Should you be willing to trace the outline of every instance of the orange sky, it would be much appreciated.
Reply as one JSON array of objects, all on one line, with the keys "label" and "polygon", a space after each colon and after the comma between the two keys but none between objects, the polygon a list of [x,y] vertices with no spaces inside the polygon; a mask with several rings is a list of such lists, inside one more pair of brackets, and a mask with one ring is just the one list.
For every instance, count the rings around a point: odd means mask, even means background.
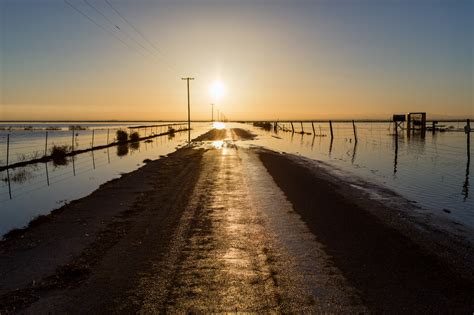
[{"label": "orange sky", "polygon": [[[35,2],[2,1],[0,115],[1,120],[123,120],[186,119],[186,84],[180,77],[193,76],[197,79],[191,83],[192,119],[210,119],[211,102],[230,119],[268,119],[389,118],[393,112],[426,111],[431,115],[464,117],[473,115],[473,83],[472,2],[412,4],[404,1],[375,5],[369,1],[347,2],[267,1],[194,1],[121,2],[110,1],[133,25],[128,24],[105,2],[91,1],[97,10],[107,16],[107,21],[93,8],[80,1],[70,1],[74,6],[93,20],[88,19],[61,1]],[[219,100],[213,99],[208,87],[215,81],[221,81],[227,91]]]}]

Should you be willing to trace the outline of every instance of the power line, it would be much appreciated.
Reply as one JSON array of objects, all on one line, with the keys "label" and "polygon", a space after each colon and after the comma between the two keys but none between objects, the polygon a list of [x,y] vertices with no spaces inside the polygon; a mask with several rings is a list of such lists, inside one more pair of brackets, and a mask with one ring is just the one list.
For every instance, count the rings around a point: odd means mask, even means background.
[{"label": "power line", "polygon": [[121,14],[119,10],[114,7],[108,0],[104,0],[116,13],[119,16],[131,27],[132,27],[134,31],[138,34],[152,47],[158,52],[161,54],[163,53],[145,36],[138,28],[134,26],[134,24],[129,21],[123,14]]},{"label": "power line", "polygon": [[70,3],[66,0],[63,1],[77,12],[94,24],[113,37],[121,42],[130,49],[134,49],[133,47],[128,44],[120,38],[106,28],[102,25],[98,23],[85,13]]},{"label": "power line", "polygon": [[126,23],[145,41],[159,54],[167,61],[171,64],[168,65],[174,69],[172,70],[178,71],[174,62],[171,62],[167,56],[159,49],[154,45],[152,41],[147,38],[147,36],[145,36],[143,32],[130,21],[113,5],[108,0],[104,0],[111,9]]},{"label": "power line", "polygon": [[[180,71],[177,68],[175,63],[171,61],[168,57],[162,50],[158,49],[148,37],[137,27],[128,19],[108,0],[104,0],[115,12],[118,16],[120,16],[125,23],[126,23],[145,41],[159,54],[163,57],[164,61],[167,61],[169,66],[174,70],[178,72]],[[197,83],[198,86],[204,89],[205,87],[203,86],[199,83]]]},{"label": "power line", "polygon": [[124,30],[122,29],[111,20],[104,14],[87,0],[83,0],[83,1],[108,22],[115,27],[115,29],[119,30],[119,31],[124,33],[127,37],[145,50],[153,56],[154,56],[153,52],[151,52],[148,48],[144,46]]}]

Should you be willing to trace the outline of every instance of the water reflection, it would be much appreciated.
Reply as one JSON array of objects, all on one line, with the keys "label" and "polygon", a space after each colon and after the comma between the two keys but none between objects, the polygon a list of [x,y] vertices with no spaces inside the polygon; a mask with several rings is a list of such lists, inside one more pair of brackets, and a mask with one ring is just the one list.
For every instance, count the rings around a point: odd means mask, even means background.
[{"label": "water reflection", "polygon": [[398,140],[399,142],[398,135],[398,128],[395,128],[394,141],[395,148],[394,157],[394,162],[393,173],[395,176],[397,172],[398,158]]},{"label": "water reflection", "polygon": [[220,140],[218,141],[214,141],[212,142],[212,146],[216,149],[221,149],[223,146],[224,141]]},{"label": "water reflection", "polygon": [[[258,128],[254,129],[257,134],[267,134],[271,137],[261,137],[253,143],[281,152],[297,153],[315,160],[322,160],[342,170],[347,174],[354,174],[374,183],[382,185],[419,204],[434,215],[447,216],[443,209],[451,209],[449,217],[467,226],[474,227],[473,197],[470,182],[470,152],[466,153],[466,134],[462,132],[428,132],[424,134],[418,131],[408,134],[400,128],[395,128],[394,124],[378,123],[357,124],[357,143],[348,139],[355,140],[353,126],[349,123],[333,123],[334,139],[330,137],[329,129],[314,123],[313,138],[306,138],[302,141],[290,132],[279,132],[279,138]],[[313,128],[313,123],[304,123],[304,129],[308,131]],[[321,136],[327,133],[327,137],[322,138],[316,143],[314,136]]]},{"label": "water reflection", "polygon": [[463,184],[463,188],[462,192],[464,196],[463,201],[465,202],[468,197],[469,193],[469,182],[470,162],[470,133],[467,133],[467,159],[465,176],[465,180]]},{"label": "water reflection", "polygon": [[7,176],[8,186],[9,194],[9,198],[12,199],[12,195],[11,186],[10,176],[9,169],[7,169]]},{"label": "water reflection", "polygon": [[356,157],[357,147],[358,141],[357,140],[355,141],[354,142],[353,152],[351,162],[353,165]]},{"label": "water reflection", "polygon": [[213,124],[213,128],[218,129],[223,129],[225,128],[225,124],[222,122],[214,122]]},{"label": "water reflection", "polygon": [[129,149],[128,144],[119,144],[118,146],[117,144],[117,149],[116,154],[119,158],[120,157],[128,155],[129,151]]},{"label": "water reflection", "polygon": [[131,150],[134,151],[138,150],[140,147],[140,142],[133,142],[129,144]]},{"label": "water reflection", "polygon": [[49,175],[48,167],[48,163],[44,163],[45,165],[45,171],[47,183],[47,186],[50,186]]}]

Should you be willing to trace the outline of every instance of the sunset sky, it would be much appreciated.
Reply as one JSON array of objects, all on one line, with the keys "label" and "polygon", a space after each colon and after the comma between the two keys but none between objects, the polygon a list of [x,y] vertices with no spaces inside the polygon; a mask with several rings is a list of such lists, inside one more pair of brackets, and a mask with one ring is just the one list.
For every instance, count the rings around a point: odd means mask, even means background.
[{"label": "sunset sky", "polygon": [[[465,117],[474,115],[474,66],[473,57],[474,1],[398,0],[273,1],[221,0],[209,1],[107,0],[87,0],[68,0],[72,7],[63,0],[0,0],[0,120],[118,120],[187,119],[186,82],[180,79],[186,76],[196,77],[191,83],[192,119],[210,119],[211,102],[231,119],[286,119],[389,118],[391,114],[412,111],[427,111],[429,115]],[[220,82],[226,90],[217,100],[208,89],[214,82]],[[123,15],[133,26],[125,22],[113,8]]]}]

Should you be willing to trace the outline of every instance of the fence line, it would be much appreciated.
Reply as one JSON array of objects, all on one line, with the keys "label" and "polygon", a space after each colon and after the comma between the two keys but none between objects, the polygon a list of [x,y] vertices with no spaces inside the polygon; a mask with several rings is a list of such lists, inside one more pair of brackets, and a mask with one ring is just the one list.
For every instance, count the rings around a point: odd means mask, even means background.
[{"label": "fence line", "polygon": [[[68,136],[63,135],[59,136],[57,140],[53,142],[47,130],[44,134],[44,149],[41,149],[41,144],[27,145],[16,145],[10,141],[11,139],[9,132],[6,137],[6,156],[0,154],[0,157],[6,157],[6,161],[5,165],[0,166],[0,171],[35,163],[53,161],[53,151],[48,156],[48,146],[51,141],[55,147],[57,142],[63,143],[62,154],[66,157],[72,156],[83,153],[106,148],[122,144],[133,142],[131,139],[119,142],[116,138],[110,143],[110,129],[115,130],[121,130],[124,128],[107,128],[106,134],[102,134],[96,135],[95,129],[91,129],[91,140],[90,145],[80,146],[78,141],[79,131],[83,132],[85,130],[78,130],[72,127],[70,131],[72,131],[71,140],[69,148],[64,144]],[[145,129],[144,137],[138,134],[138,138],[133,141],[141,141],[160,136],[168,135],[177,132],[188,131],[187,123],[173,123],[171,124],[166,124],[146,126],[127,127],[131,134],[133,130],[139,133],[141,129]],[[11,164],[11,156],[16,150],[35,148],[39,150],[27,153],[17,152],[18,160]],[[145,133],[149,127],[155,127],[155,130],[148,134]],[[105,144],[97,144],[101,142],[106,139]],[[44,152],[43,156],[39,156],[41,151]],[[159,126],[160,132],[157,131]]]}]

